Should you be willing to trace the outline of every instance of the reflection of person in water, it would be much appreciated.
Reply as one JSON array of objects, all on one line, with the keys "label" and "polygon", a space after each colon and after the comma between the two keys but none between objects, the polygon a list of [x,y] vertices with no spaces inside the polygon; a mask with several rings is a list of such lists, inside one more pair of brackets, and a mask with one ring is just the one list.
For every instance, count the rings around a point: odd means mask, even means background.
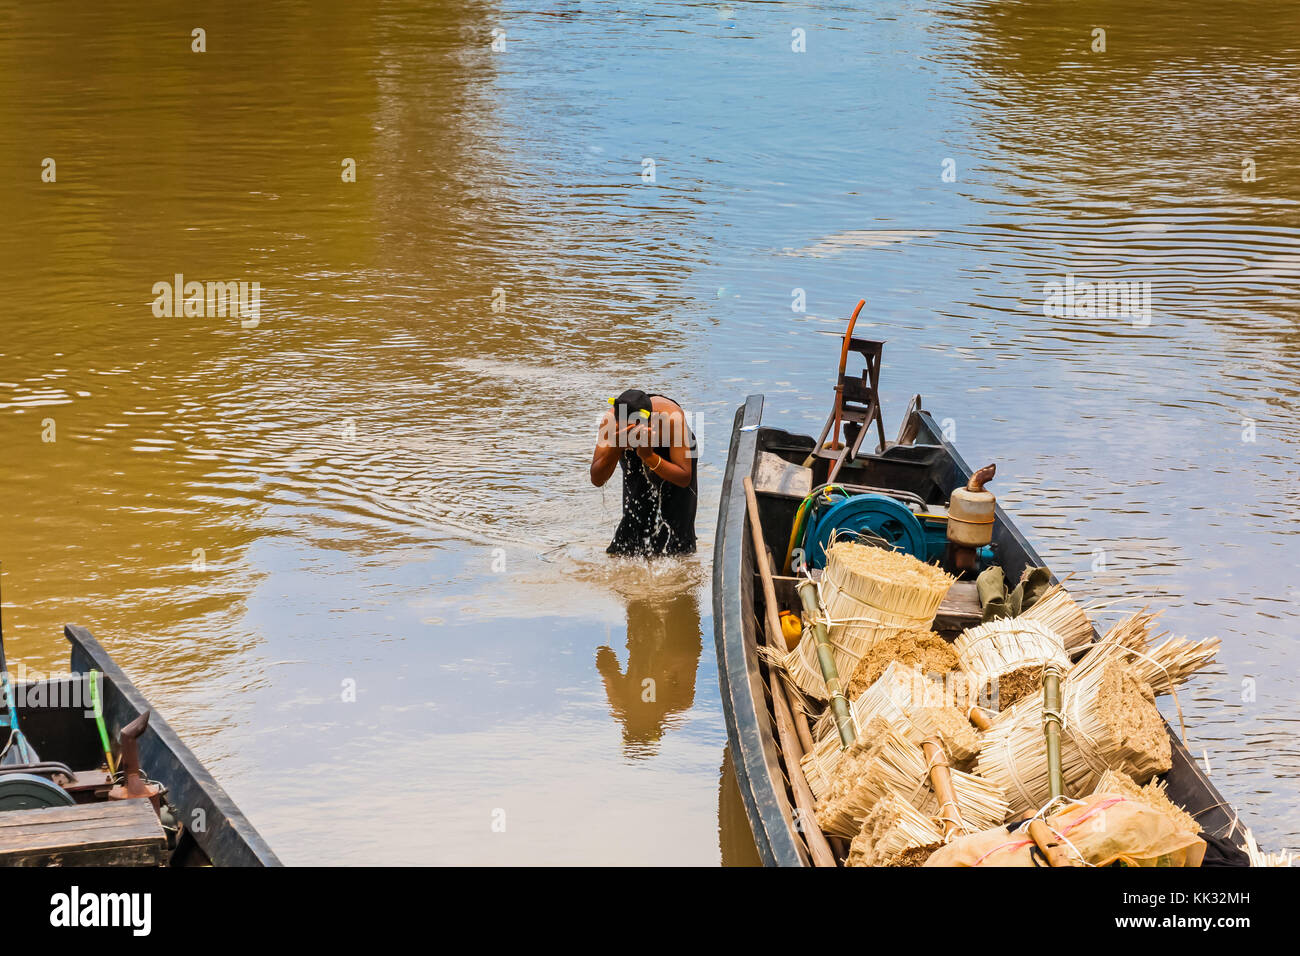
[{"label": "reflection of person in water", "polygon": [[693,589],[667,599],[632,599],[627,606],[627,668],[622,672],[614,650],[604,645],[597,650],[596,665],[603,680],[613,714],[623,725],[624,751],[630,757],[653,756],[664,731],[675,721],[673,716],[684,713],[693,705],[696,674],[702,647],[699,610]]}]

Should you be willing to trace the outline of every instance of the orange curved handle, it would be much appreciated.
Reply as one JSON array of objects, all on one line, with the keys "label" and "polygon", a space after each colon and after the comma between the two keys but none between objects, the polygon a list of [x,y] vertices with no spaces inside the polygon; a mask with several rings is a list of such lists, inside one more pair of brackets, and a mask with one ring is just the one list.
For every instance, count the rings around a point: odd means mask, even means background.
[{"label": "orange curved handle", "polygon": [[860,299],[850,318],[849,324],[843,339],[842,349],[839,370],[840,375],[844,374],[847,364],[847,357],[849,349],[849,345],[858,316],[860,312],[865,304],[865,299]]},{"label": "orange curved handle", "polygon": [[[839,365],[839,377],[843,376],[847,366],[847,357],[851,338],[859,314],[865,303],[865,299],[860,299],[852,314],[846,331],[843,338],[841,357]],[[841,415],[842,393],[837,379],[834,429],[831,438],[831,447],[838,447],[842,420]]]}]

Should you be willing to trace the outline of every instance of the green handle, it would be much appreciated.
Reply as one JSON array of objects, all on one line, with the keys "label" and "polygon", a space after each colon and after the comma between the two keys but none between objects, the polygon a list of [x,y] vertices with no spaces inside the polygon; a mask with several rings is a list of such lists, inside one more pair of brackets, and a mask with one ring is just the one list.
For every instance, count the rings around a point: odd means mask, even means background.
[{"label": "green handle", "polygon": [[101,700],[99,694],[99,683],[100,673],[92,669],[90,673],[90,691],[93,711],[102,745],[107,761],[110,772],[115,774],[115,765],[112,755],[110,742],[103,716]]}]

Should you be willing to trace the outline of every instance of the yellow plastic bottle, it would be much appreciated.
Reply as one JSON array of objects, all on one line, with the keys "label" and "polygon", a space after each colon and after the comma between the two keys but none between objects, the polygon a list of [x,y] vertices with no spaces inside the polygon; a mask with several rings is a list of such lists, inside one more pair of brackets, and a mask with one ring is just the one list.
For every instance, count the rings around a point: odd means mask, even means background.
[{"label": "yellow plastic bottle", "polygon": [[799,644],[802,634],[802,624],[800,616],[788,610],[784,610],[779,613],[782,632],[788,650],[792,650]]}]

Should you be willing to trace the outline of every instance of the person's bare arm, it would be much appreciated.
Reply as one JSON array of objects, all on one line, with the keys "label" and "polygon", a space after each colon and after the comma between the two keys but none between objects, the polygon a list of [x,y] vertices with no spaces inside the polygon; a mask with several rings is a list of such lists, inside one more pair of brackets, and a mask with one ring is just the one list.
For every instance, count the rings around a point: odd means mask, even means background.
[{"label": "person's bare arm", "polygon": [[593,455],[590,471],[590,477],[593,485],[600,487],[606,483],[615,471],[622,450],[616,445],[615,420],[612,412],[606,412],[601,421],[598,432],[598,440]]}]

